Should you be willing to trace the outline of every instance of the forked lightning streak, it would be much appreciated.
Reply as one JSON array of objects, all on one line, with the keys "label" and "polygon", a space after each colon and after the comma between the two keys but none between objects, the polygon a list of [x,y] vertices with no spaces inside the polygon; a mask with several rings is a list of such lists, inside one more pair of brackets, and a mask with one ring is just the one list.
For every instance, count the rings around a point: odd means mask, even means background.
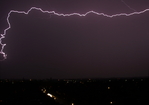
[{"label": "forked lightning streak", "polygon": [[7,45],[2,43],[2,39],[6,37],[5,36],[7,32],[11,27],[10,21],[9,20],[11,13],[13,13],[26,14],[26,15],[30,13],[30,11],[34,10],[38,10],[42,12],[43,13],[53,14],[59,16],[64,16],[64,17],[68,16],[72,16],[76,15],[81,17],[86,16],[89,14],[91,14],[91,13],[96,15],[103,16],[109,18],[111,18],[121,16],[127,16],[138,15],[149,11],[149,9],[147,9],[137,12],[133,12],[128,14],[126,13],[122,13],[110,15],[103,13],[99,13],[95,11],[89,11],[83,14],[77,13],[72,13],[68,14],[58,13],[54,11],[46,11],[40,8],[35,7],[31,7],[27,12],[23,11],[12,10],[8,13],[7,17],[7,21],[8,27],[5,29],[4,30],[2,35],[1,33],[0,42],[1,47],[0,54],[2,54],[3,58],[4,61],[7,57],[7,54],[3,51],[5,46]]}]

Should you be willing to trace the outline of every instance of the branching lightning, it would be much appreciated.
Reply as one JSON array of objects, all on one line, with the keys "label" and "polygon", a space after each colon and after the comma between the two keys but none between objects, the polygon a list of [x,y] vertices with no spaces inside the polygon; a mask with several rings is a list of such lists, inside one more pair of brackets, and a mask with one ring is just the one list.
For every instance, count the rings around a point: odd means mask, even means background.
[{"label": "branching lightning", "polygon": [[7,57],[7,54],[3,51],[5,46],[7,45],[2,43],[2,39],[6,37],[5,36],[7,32],[11,27],[10,21],[9,20],[11,13],[13,13],[26,14],[26,15],[30,13],[30,11],[34,10],[38,10],[42,12],[43,13],[53,14],[59,16],[64,16],[64,17],[68,16],[72,16],[76,15],[82,17],[92,13],[96,15],[103,16],[109,18],[111,18],[121,16],[127,16],[138,15],[146,12],[149,11],[149,9],[146,9],[142,11],[138,12],[133,12],[128,14],[126,13],[122,13],[110,15],[104,13],[100,13],[93,11],[89,11],[84,14],[76,13],[65,14],[61,13],[57,13],[54,11],[47,11],[43,10],[40,8],[35,7],[31,7],[27,12],[23,11],[20,11],[12,10],[8,13],[7,17],[7,21],[8,27],[5,29],[4,30],[3,34],[1,34],[0,41],[0,45],[2,46],[0,52],[1,55],[2,53],[3,59],[4,61]]},{"label": "branching lightning", "polygon": [[123,2],[125,6],[126,6],[133,11],[137,11],[136,10],[130,7],[127,3],[122,0],[120,1]]}]

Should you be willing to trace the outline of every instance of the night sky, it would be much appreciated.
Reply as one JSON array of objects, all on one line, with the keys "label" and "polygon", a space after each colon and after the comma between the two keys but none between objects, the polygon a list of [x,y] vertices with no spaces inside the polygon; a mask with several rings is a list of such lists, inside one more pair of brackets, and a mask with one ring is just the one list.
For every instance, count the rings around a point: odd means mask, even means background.
[{"label": "night sky", "polygon": [[[10,18],[11,28],[7,33],[5,37],[2,41],[7,44],[4,51],[7,55],[7,59],[0,62],[0,78],[33,78],[37,79],[54,78],[106,78],[117,77],[115,78],[124,77],[141,77],[148,76],[149,66],[149,11],[139,15],[135,15],[127,17],[126,16],[122,16],[110,18],[93,14],[89,14],[85,17],[74,16],[66,17],[60,17],[53,14],[45,14],[40,11],[36,10],[32,10],[28,15],[12,13]],[[27,11],[33,6],[42,8],[43,10],[54,11],[58,13],[71,13],[76,12],[81,13],[85,13],[91,10],[98,12],[102,12],[106,14],[111,15],[121,13],[131,13],[135,11],[141,11],[145,9],[149,8],[149,0],[80,0],[14,0],[0,0],[0,33],[2,34],[4,29],[8,27],[6,19],[8,13],[11,9],[21,11]]]}]

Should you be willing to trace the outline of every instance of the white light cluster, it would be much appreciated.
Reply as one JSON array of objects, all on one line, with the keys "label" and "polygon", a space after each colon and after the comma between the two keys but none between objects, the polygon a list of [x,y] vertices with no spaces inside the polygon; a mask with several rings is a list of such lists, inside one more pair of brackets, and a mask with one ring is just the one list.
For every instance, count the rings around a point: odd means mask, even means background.
[{"label": "white light cluster", "polygon": [[54,96],[52,94],[48,93],[46,94],[52,98]]}]

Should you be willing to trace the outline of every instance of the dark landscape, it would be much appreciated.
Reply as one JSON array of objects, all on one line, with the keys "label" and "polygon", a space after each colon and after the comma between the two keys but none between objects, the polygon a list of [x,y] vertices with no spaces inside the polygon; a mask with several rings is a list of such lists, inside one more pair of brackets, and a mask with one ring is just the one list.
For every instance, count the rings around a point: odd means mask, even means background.
[{"label": "dark landscape", "polygon": [[109,104],[118,105],[129,105],[127,104],[136,105],[148,105],[148,77],[144,78],[114,78],[86,79],[50,79],[36,80],[30,79],[8,80],[6,79],[0,80],[0,105],[111,105]]}]

